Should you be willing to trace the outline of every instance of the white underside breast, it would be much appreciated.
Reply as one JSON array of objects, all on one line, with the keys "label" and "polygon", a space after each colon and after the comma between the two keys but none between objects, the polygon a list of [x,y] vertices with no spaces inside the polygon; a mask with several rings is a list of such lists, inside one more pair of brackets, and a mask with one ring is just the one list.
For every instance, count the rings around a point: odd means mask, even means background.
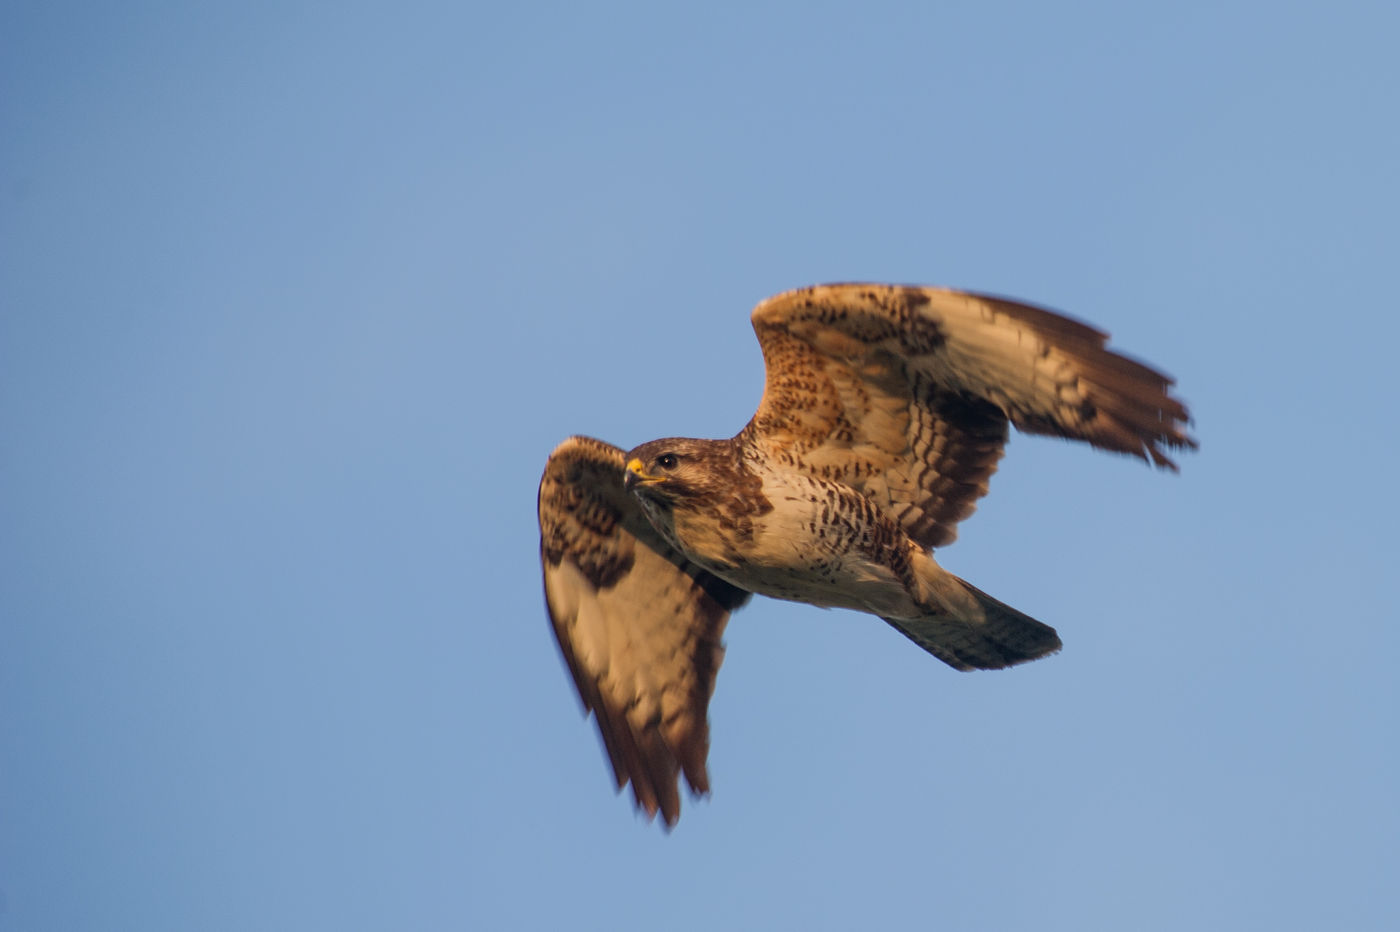
[{"label": "white underside breast", "polygon": [[[849,506],[859,493],[847,487],[799,473],[770,473],[763,485],[763,493],[773,509],[755,519],[752,539],[739,545],[743,559],[734,564],[713,565],[710,569],[736,586],[775,598],[901,617],[923,612],[890,566],[871,558],[869,543],[875,535],[868,513]],[[699,562],[706,563],[701,555],[692,555]],[[906,546],[918,547],[905,539]]]}]

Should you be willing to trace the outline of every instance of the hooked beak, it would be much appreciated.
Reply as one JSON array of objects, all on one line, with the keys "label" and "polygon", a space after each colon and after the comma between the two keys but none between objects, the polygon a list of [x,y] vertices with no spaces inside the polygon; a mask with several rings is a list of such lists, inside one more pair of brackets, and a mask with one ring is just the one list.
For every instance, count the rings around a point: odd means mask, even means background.
[{"label": "hooked beak", "polygon": [[626,464],[624,476],[624,488],[628,491],[632,491],[638,484],[649,485],[664,481],[665,476],[651,476],[646,473],[642,461],[638,458],[633,458]]}]

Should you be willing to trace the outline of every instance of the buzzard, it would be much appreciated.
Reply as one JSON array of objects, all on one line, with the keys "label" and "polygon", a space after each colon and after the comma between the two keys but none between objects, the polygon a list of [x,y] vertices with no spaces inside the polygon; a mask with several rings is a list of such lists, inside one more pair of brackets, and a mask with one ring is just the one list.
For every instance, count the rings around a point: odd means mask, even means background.
[{"label": "buzzard", "polygon": [[931,287],[839,283],[790,291],[765,300],[751,314],[767,369],[763,397],[751,421],[731,440],[661,439],[626,451],[592,438],[573,436],[554,449],[544,470],[538,501],[545,596],[555,635],[583,703],[595,716],[620,790],[630,781],[638,808],[672,826],[680,813],[679,773],[696,795],[707,793],[708,707],[723,654],[721,636],[729,616],[753,594],[875,614],[957,670],[1002,668],[1044,656],[1062,647],[1054,629],[998,601],[938,565],[930,551],[949,543],[988,487],[1013,424],[1024,432],[1062,436],[1175,470],[1167,450],[1195,447],[1185,406],[1170,394],[1171,378],[1105,348],[1106,334],[1047,310],[1005,299]]}]

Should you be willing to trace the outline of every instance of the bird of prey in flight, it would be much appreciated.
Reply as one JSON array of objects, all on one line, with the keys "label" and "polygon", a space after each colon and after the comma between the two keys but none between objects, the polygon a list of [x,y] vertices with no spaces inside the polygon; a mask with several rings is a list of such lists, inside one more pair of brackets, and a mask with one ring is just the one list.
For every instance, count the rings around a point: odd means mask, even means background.
[{"label": "bird of prey in flight", "polygon": [[723,654],[721,636],[730,614],[754,594],[877,615],[937,658],[958,670],[997,669],[1039,658],[1062,647],[1055,630],[991,597],[938,565],[931,550],[953,542],[957,525],[986,493],[1013,424],[1024,432],[1069,438],[1175,470],[1167,451],[1193,447],[1186,407],[1170,394],[1171,378],[1105,348],[1107,334],[1044,309],[1005,299],[932,287],[840,283],[793,290],[765,300],[751,314],[766,366],[765,390],[753,419],[730,440],[660,439],[625,451],[596,439],[575,436],[556,447],[545,466],[538,501],[545,596],[553,628],[584,705],[595,715],[619,790],[629,782],[639,808],[673,826],[680,813],[679,773],[697,795],[708,792],[708,707]]}]

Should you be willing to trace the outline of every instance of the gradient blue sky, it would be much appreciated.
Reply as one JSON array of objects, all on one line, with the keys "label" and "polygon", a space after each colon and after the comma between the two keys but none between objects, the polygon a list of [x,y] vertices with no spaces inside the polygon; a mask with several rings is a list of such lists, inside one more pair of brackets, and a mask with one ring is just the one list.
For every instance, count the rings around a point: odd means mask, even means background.
[{"label": "gradient blue sky", "polygon": [[[985,3],[713,4],[3,3],[0,25],[0,930],[499,929],[1394,929],[1400,922],[1400,690],[1397,686],[1396,314],[1400,149],[1394,3]],[[1021,296],[1082,316],[1178,378],[1204,447],[1176,477],[1047,439],[1015,437],[991,495],[940,560],[963,577],[1061,630],[1063,654],[1007,673],[954,674],[873,618],[758,600],[734,618],[713,709],[712,794],[668,836],[619,798],[547,630],[538,580],[535,488],[546,455],[563,436],[583,431],[626,446],[667,434],[728,436],[756,405],[763,372],[746,314],[760,297],[801,284],[852,278],[944,284]]]}]

